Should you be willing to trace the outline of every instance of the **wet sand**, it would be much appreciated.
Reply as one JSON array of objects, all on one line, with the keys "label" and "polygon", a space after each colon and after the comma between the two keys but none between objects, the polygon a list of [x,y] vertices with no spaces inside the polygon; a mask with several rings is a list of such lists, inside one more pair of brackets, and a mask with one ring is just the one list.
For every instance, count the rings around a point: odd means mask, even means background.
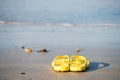
[{"label": "wet sand", "polygon": [[[119,68],[120,62],[120,34],[120,26],[109,25],[81,26],[68,26],[70,27],[51,25],[46,26],[40,25],[22,25],[4,24],[0,24],[0,80],[119,80],[120,78],[120,66]],[[65,54],[69,55],[76,54],[74,49],[78,47],[81,51],[77,54],[85,56],[90,62],[90,68],[88,69],[84,72],[56,72],[50,67],[51,62],[56,55],[60,55]],[[31,48],[33,50],[30,54],[26,54],[22,48],[21,49],[22,46]],[[45,54],[35,52],[43,48],[46,48],[49,52]]]}]

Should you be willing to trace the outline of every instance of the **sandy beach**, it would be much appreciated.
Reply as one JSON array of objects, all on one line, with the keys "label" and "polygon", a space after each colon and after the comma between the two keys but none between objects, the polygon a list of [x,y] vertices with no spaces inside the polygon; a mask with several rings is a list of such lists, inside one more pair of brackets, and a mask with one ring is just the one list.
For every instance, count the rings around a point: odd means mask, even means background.
[{"label": "sandy beach", "polygon": [[[119,80],[120,78],[120,61],[120,34],[120,26],[114,25],[96,25],[90,26],[91,25],[71,26],[64,27],[66,26],[50,25],[28,25],[4,24],[0,24],[0,80]],[[85,56],[90,62],[90,68],[88,69],[84,72],[55,72],[50,66],[52,61],[55,56],[60,55],[67,55],[71,56],[72,54],[76,54],[74,49],[78,47],[81,51],[77,54]],[[22,48],[21,49],[22,46],[31,48],[33,50],[30,54],[26,54]],[[36,51],[42,49],[42,48],[46,48],[49,52],[45,54],[41,53],[37,53]]]}]

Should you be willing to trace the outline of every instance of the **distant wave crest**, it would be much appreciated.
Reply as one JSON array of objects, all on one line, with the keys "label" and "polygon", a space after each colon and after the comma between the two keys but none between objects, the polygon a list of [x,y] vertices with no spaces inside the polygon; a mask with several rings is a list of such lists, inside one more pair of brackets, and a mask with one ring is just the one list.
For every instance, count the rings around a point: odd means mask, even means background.
[{"label": "distant wave crest", "polygon": [[36,23],[22,22],[18,22],[6,21],[0,20],[0,24],[4,24],[13,25],[37,25],[41,26],[39,25],[44,26],[60,26],[69,27],[82,26],[120,26],[120,24],[79,24],[65,23]]}]

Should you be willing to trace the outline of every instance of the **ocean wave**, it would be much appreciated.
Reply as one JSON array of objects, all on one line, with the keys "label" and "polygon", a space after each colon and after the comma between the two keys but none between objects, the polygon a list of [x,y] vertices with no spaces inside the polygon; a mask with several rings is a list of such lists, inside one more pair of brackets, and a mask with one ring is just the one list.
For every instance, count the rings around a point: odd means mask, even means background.
[{"label": "ocean wave", "polygon": [[83,27],[90,26],[88,27],[93,26],[93,27],[96,26],[104,26],[102,27],[107,26],[120,26],[120,24],[108,24],[110,23],[106,24],[79,24],[65,23],[37,23],[23,22],[18,22],[6,21],[0,20],[0,24],[14,25],[32,25],[45,26],[57,26],[70,27],[78,27],[76,26],[80,27],[79,26]]}]

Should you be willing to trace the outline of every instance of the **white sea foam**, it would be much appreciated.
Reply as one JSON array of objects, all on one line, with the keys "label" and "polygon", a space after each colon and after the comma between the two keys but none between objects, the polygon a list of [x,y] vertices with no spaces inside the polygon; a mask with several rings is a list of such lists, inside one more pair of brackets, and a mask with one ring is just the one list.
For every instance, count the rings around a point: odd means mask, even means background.
[{"label": "white sea foam", "polygon": [[4,21],[0,20],[0,24],[6,24],[6,21]]},{"label": "white sea foam", "polygon": [[16,22],[6,21],[0,20],[0,24],[4,24],[13,25],[32,25],[45,26],[51,26],[62,27],[60,26],[65,27],[88,27],[93,26],[91,27],[99,26],[97,27],[101,26],[100,27],[110,26],[108,27],[116,26],[120,26],[120,24],[79,24],[65,23],[34,23],[24,22],[26,23],[22,22]]}]

